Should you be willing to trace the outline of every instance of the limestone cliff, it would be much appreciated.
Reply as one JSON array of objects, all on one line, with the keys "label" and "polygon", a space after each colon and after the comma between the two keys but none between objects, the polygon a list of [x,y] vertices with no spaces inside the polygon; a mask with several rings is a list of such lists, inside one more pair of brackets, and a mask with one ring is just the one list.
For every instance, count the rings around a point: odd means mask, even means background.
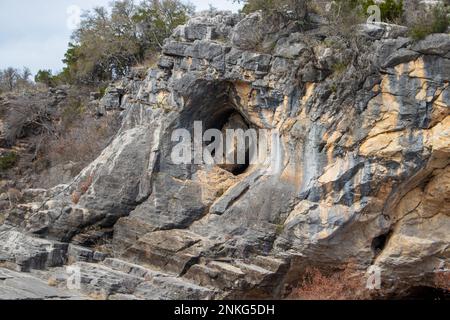
[{"label": "limestone cliff", "polygon": [[[450,119],[449,115],[450,39],[449,34],[434,34],[419,42],[407,38],[404,28],[392,25],[360,26],[349,41],[330,35],[319,22],[304,29],[280,21],[269,26],[258,12],[245,17],[228,13],[199,15],[177,30],[165,43],[162,56],[143,80],[124,79],[100,101],[101,114],[109,108],[123,109],[122,127],[112,143],[70,184],[57,187],[39,195],[34,202],[12,210],[0,230],[0,258],[6,262],[33,269],[61,266],[68,259],[83,271],[82,293],[101,293],[106,298],[282,298],[300,277],[305,267],[318,267],[327,270],[352,262],[363,275],[372,265],[380,268],[382,284],[380,294],[402,296],[411,288],[433,286],[435,272],[448,270],[450,235]],[[236,170],[221,166],[177,165],[171,160],[172,132],[179,127],[193,130],[194,121],[203,121],[206,127],[222,130],[232,117],[239,117],[245,127],[277,130],[280,134],[280,146],[276,158],[277,170],[267,176],[267,165],[247,165]],[[91,248],[106,238],[113,256],[107,257]],[[79,198],[74,205],[74,192]]]}]

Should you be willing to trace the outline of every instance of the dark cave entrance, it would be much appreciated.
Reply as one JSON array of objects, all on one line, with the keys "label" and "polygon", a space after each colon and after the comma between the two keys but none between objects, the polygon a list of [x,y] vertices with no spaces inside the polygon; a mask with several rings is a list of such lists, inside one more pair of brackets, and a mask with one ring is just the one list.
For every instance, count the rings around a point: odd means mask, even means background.
[{"label": "dark cave entrance", "polygon": [[383,251],[391,235],[391,231],[387,231],[389,232],[382,234],[378,236],[373,239],[371,244],[371,248],[374,254],[377,256]]},{"label": "dark cave entrance", "polygon": [[[214,129],[222,132],[223,144],[224,151],[223,160],[227,159],[227,150],[234,150],[234,159],[233,163],[226,161],[215,164],[219,167],[231,173],[236,176],[243,174],[249,169],[251,156],[250,151],[251,139],[246,135],[244,140],[245,146],[245,162],[238,161],[237,152],[237,142],[227,145],[226,136],[227,130],[242,130],[244,133],[251,129],[257,130],[244,113],[236,104],[239,99],[236,99],[233,84],[225,82],[221,83],[208,82],[203,84],[202,88],[198,91],[192,91],[195,95],[189,97],[189,102],[186,108],[180,116],[180,121],[177,125],[189,130],[193,137],[194,128],[194,124],[197,120],[202,122],[202,136],[207,130]],[[209,141],[203,142],[203,148],[206,148],[215,142],[214,137]],[[215,157],[217,152],[212,151],[210,156]],[[192,168],[195,172],[199,166],[193,165]],[[206,94],[199,96],[199,92]],[[258,146],[256,143],[256,150]],[[243,153],[241,152],[241,158]]]},{"label": "dark cave entrance", "polygon": [[222,132],[224,147],[223,158],[226,159],[229,152],[233,153],[233,157],[229,157],[232,161],[229,162],[219,163],[218,166],[236,176],[240,175],[246,172],[250,165],[250,145],[252,142],[248,137],[244,138],[243,142],[245,145],[242,152],[245,152],[244,158],[244,162],[238,160],[238,149],[236,141],[229,143],[226,138],[228,130],[242,130],[243,133],[251,129],[250,124],[244,118],[240,112],[234,111],[224,119],[225,121],[218,126],[213,128]]}]

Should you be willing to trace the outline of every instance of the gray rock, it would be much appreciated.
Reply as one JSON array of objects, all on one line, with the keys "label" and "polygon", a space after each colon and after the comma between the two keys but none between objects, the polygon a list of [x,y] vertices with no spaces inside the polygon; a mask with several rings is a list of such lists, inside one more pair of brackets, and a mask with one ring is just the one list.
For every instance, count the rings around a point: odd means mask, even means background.
[{"label": "gray rock", "polygon": [[127,250],[123,255],[126,259],[142,264],[149,265],[158,270],[178,275],[183,275],[189,267],[197,262],[202,252],[202,238],[191,232],[180,230],[171,230],[167,232],[156,231],[152,233],[149,233],[140,238],[137,244]]},{"label": "gray rock", "polygon": [[186,55],[186,51],[192,46],[189,44],[185,43],[173,42],[173,41],[165,44],[163,48],[163,53],[169,56],[180,56],[182,57]]},{"label": "gray rock", "polygon": [[263,23],[262,15],[260,12],[256,12],[249,15],[239,22],[235,27],[232,32],[231,37],[231,43],[236,47],[240,49],[248,50],[252,50],[259,44],[263,41],[264,37],[261,24]]},{"label": "gray rock", "polygon": [[103,264],[111,269],[115,270],[141,278],[146,279],[150,279],[157,276],[164,276],[164,274],[144,267],[139,265],[130,263],[119,259],[107,258]]},{"label": "gray rock", "polygon": [[299,33],[290,35],[288,38],[283,38],[279,40],[274,51],[274,55],[280,57],[291,59],[294,59],[299,56],[305,50],[309,49],[307,45],[301,42],[300,38],[301,38]]},{"label": "gray rock", "polygon": [[187,25],[184,29],[185,34],[184,35],[185,38],[190,41],[199,40],[204,40],[202,39],[210,40],[205,38],[209,37],[210,39],[213,31],[212,26],[197,24],[193,24],[195,25]]},{"label": "gray rock", "polygon": [[399,37],[403,37],[407,35],[408,29],[407,27],[386,23],[366,23],[359,26],[358,32],[361,34],[373,39],[382,39],[380,38],[389,39],[394,39]]},{"label": "gray rock", "polygon": [[244,52],[242,56],[242,66],[246,69],[254,71],[264,72],[268,72],[270,67],[270,63],[272,58],[272,56],[267,54],[260,54],[256,53]]},{"label": "gray rock", "polygon": [[393,67],[402,63],[406,63],[419,57],[420,55],[419,53],[409,49],[401,48],[393,53],[392,55],[388,57],[388,59],[384,62],[383,67]]},{"label": "gray rock", "polygon": [[258,179],[265,173],[257,171],[245,179],[245,180],[231,188],[219,199],[213,204],[210,210],[211,213],[220,215],[224,213],[236,199],[242,196],[242,194],[248,190],[255,182]]},{"label": "gray rock", "polygon": [[104,109],[105,110],[115,110],[120,109],[122,100],[124,94],[124,90],[121,88],[114,87],[110,87],[106,89],[106,93],[105,94],[101,99],[99,103],[99,112]]},{"label": "gray rock", "polygon": [[225,49],[221,44],[214,43],[207,41],[196,41],[192,46],[188,48],[185,52],[186,55],[194,58],[201,59],[213,60],[215,58],[219,56],[223,56],[225,53]]},{"label": "gray rock", "polygon": [[31,275],[20,273],[5,269],[0,268],[0,300],[77,300],[86,299],[86,297],[75,292],[50,286],[47,282]]},{"label": "gray rock", "polygon": [[73,268],[78,268],[80,280],[80,291],[87,295],[94,297],[98,297],[106,299],[111,295],[120,294],[133,294],[137,287],[144,279],[121,272],[113,270],[107,267],[101,265],[91,264],[83,262],[79,262],[71,266]]},{"label": "gray rock", "polygon": [[35,202],[44,201],[44,198],[45,200],[47,194],[47,190],[45,189],[26,189],[22,191],[23,197],[23,202]]},{"label": "gray rock", "polygon": [[92,250],[71,244],[70,244],[68,248],[68,259],[70,263],[79,262],[92,262],[94,253]]},{"label": "gray rock", "polygon": [[91,92],[90,95],[90,100],[93,101],[97,100],[101,98],[101,94],[98,92]]},{"label": "gray rock", "polygon": [[0,231],[0,258],[4,261],[12,263],[15,265],[18,271],[27,272],[33,269],[45,269],[51,267],[59,266],[64,264],[66,260],[67,244],[41,239],[35,238],[14,230],[9,230],[5,231]]},{"label": "gray rock", "polygon": [[361,34],[371,38],[377,39],[381,39],[384,34],[385,30],[382,25],[376,24],[372,24],[366,23],[368,24],[363,24],[359,26],[358,32]]},{"label": "gray rock", "polygon": [[159,60],[158,62],[158,66],[162,68],[172,69],[174,63],[173,60],[166,56],[162,56]]},{"label": "gray rock", "polygon": [[412,47],[412,50],[425,54],[444,56],[448,54],[450,50],[450,35],[442,33],[440,34],[432,34],[428,36],[424,39],[420,41]]}]

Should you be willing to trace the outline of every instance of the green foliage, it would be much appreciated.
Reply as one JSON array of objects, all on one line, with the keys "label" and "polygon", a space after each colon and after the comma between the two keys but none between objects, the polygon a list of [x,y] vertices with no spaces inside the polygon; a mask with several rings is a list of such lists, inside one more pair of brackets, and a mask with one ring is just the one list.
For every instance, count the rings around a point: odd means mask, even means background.
[{"label": "green foliage", "polygon": [[410,29],[409,33],[410,37],[414,39],[415,40],[419,40],[423,39],[430,34],[431,34],[431,32],[428,26],[421,24],[422,25],[417,25]]},{"label": "green foliage", "polygon": [[347,68],[348,66],[349,65],[343,62],[337,62],[339,63],[335,63],[332,67],[332,71],[333,69],[334,74],[339,75],[343,73]]},{"label": "green foliage", "polygon": [[449,13],[449,8],[445,6],[441,5],[435,7],[431,10],[422,15],[410,28],[410,35],[414,40],[418,40],[422,39],[431,34],[436,33],[443,33],[447,32],[450,23],[448,15]]},{"label": "green foliage", "polygon": [[332,85],[331,83],[330,89],[333,93],[337,93],[337,85],[338,84],[334,83]]},{"label": "green foliage", "polygon": [[[367,10],[370,5],[378,5],[380,9],[382,21],[391,22],[401,17],[403,13],[403,0],[384,0],[380,3],[377,4],[374,0],[335,0],[332,6],[333,10],[332,14],[344,17],[344,15],[352,15],[355,13],[362,17],[367,16]],[[243,12],[247,14],[261,9],[265,13],[271,13],[280,9],[289,10],[297,14],[297,18],[301,18],[298,16],[305,10],[305,5],[314,6],[314,1],[304,0],[235,0],[238,2],[243,2],[244,4]]]},{"label": "green foliage", "polygon": [[108,88],[108,85],[101,85],[98,90],[98,91],[100,95],[100,97],[104,97],[106,93],[106,89]]},{"label": "green foliage", "polygon": [[66,65],[60,73],[55,77],[55,81],[59,83],[75,83],[76,81],[78,66],[77,67],[78,61],[81,63],[85,57],[85,56],[81,54],[80,49],[79,51],[80,46],[70,42],[68,45],[68,49],[66,52],[62,61]]},{"label": "green foliage", "polygon": [[83,15],[79,29],[74,32],[71,42],[63,60],[66,66],[57,77],[58,82],[85,84],[90,85],[119,78],[125,75],[131,66],[138,64],[150,55],[160,51],[164,39],[168,37],[178,25],[185,23],[189,14],[193,12],[193,8],[183,3],[179,0],[147,0],[138,5],[132,0],[115,0],[110,5],[110,11],[103,7],[98,7]]},{"label": "green foliage", "polygon": [[284,224],[278,224],[276,225],[276,229],[275,231],[278,236],[282,235],[285,229],[285,228]]},{"label": "green foliage", "polygon": [[194,8],[190,4],[185,4],[177,0],[166,0],[162,1],[152,0],[147,0],[138,8],[136,13],[133,17],[133,21],[137,24],[142,31],[141,36],[145,50],[157,50],[161,49],[164,39],[170,36],[176,27],[185,23],[190,15],[194,12]]},{"label": "green foliage", "polygon": [[307,4],[311,0],[235,0],[235,2],[243,3],[244,5],[242,12],[246,14],[256,11],[261,10],[265,14],[270,15],[274,13],[283,13],[289,10],[292,14],[291,16],[296,19],[303,19],[306,11]]},{"label": "green foliage", "polygon": [[365,17],[367,14],[368,8],[373,5],[377,5],[380,9],[381,17],[382,22],[392,22],[401,17],[403,13],[403,0],[384,0],[381,2],[376,3],[374,0],[339,0],[336,2],[338,6],[342,6],[339,9],[344,12],[354,10],[360,15]]},{"label": "green foliage", "polygon": [[401,17],[403,13],[403,0],[384,0],[383,2],[379,4],[381,15],[382,21],[388,22],[392,22]]},{"label": "green foliage", "polygon": [[16,153],[12,152],[9,152],[1,156],[0,157],[0,171],[5,171],[10,169],[14,167],[16,164],[18,160],[18,156]]},{"label": "green foliage", "polygon": [[35,82],[44,84],[50,87],[53,87],[55,84],[55,80],[51,70],[39,70],[35,76]]}]

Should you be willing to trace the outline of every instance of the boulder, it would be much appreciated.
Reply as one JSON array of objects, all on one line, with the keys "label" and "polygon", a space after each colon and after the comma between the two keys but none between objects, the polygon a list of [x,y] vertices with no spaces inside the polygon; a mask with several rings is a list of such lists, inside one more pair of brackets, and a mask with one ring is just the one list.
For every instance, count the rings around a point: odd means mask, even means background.
[{"label": "boulder", "polygon": [[18,271],[27,272],[33,269],[44,269],[63,265],[66,261],[66,256],[68,245],[66,244],[32,237],[15,230],[0,230],[0,261],[13,264]]}]

